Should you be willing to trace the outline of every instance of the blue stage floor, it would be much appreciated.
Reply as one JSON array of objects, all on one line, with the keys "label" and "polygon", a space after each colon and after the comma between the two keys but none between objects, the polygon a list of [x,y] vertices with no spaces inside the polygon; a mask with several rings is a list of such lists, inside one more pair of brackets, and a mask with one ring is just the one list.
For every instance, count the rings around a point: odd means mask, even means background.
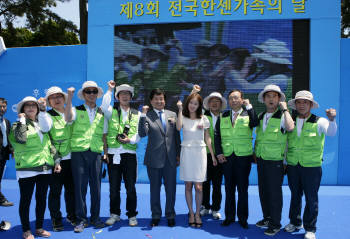
[{"label": "blue stage floor", "polygon": [[[83,233],[74,233],[71,226],[65,223],[65,231],[61,232],[52,232],[51,222],[48,209],[46,210],[44,228],[48,230],[52,233],[51,239],[60,238],[101,239],[130,238],[174,239],[199,238],[203,239],[210,238],[237,238],[241,239],[264,238],[271,238],[263,234],[263,230],[256,227],[255,222],[261,219],[261,211],[258,194],[257,186],[250,186],[249,191],[249,211],[250,215],[248,220],[249,226],[248,230],[241,229],[237,223],[228,227],[224,227],[220,226],[221,221],[215,221],[208,217],[203,218],[204,225],[201,229],[191,228],[187,226],[187,208],[184,195],[184,185],[178,185],[177,189],[176,210],[177,214],[176,219],[176,227],[171,228],[167,227],[166,219],[162,218],[160,226],[153,228],[149,227],[150,218],[149,193],[149,184],[137,184],[138,202],[138,219],[139,225],[133,228],[129,227],[127,218],[125,214],[125,190],[122,188],[122,220],[113,226],[104,228],[101,230],[96,230],[91,227],[86,228]],[[350,227],[348,224],[350,217],[350,187],[338,186],[322,186],[319,193],[319,215],[317,225],[318,229],[316,234],[318,239],[350,239]],[[0,214],[2,219],[6,219],[12,223],[12,227],[10,231],[4,232],[0,232],[0,239],[21,238],[22,234],[18,212],[19,194],[18,184],[16,180],[2,180],[2,191],[9,200],[15,203],[15,206],[6,208],[0,206]],[[109,187],[108,183],[102,183],[101,217],[105,221],[109,215]],[[285,186],[283,187],[284,195],[282,222],[283,227],[289,222],[288,215],[290,195],[289,188]],[[272,238],[276,239],[303,238],[304,230],[293,234],[287,233],[282,231]],[[35,227],[34,216],[35,212],[34,208],[35,200],[33,197],[30,214],[32,230],[34,232]],[[162,195],[162,206],[164,206],[165,198],[163,190]],[[224,217],[223,208],[221,212]],[[65,215],[64,209],[62,214]],[[63,204],[61,208],[65,208]],[[90,201],[88,196],[87,201]]]}]

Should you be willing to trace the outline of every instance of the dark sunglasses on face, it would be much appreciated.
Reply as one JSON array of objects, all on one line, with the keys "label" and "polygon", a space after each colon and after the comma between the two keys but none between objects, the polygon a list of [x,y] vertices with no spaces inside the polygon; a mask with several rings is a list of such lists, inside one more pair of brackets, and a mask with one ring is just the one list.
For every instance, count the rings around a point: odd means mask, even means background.
[{"label": "dark sunglasses on face", "polygon": [[84,90],[83,92],[86,94],[98,94],[98,90]]}]

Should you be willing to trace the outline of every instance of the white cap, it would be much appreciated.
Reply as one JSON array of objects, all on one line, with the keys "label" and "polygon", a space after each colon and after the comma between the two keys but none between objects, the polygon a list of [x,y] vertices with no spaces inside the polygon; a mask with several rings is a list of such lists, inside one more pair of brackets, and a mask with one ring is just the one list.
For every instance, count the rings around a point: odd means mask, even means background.
[{"label": "white cap", "polygon": [[31,96],[28,96],[24,98],[17,104],[17,113],[20,114],[21,112],[21,110],[23,106],[26,102],[35,102],[37,105],[39,109],[39,105],[36,98]]},{"label": "white cap", "polygon": [[296,108],[295,101],[299,99],[303,99],[311,101],[313,103],[312,108],[313,109],[319,108],[319,104],[314,100],[313,95],[311,92],[304,90],[296,93],[295,98],[288,101],[288,106],[293,109],[295,110]]},{"label": "white cap", "polygon": [[203,105],[206,110],[209,110],[209,105],[208,105],[211,98],[217,97],[218,98],[221,100],[222,104],[221,110],[225,110],[227,106],[227,102],[225,98],[223,97],[222,96],[219,92],[212,92],[210,95],[204,98]]},{"label": "white cap", "polygon": [[258,96],[258,101],[262,103],[264,103],[264,94],[271,91],[276,92],[280,94],[280,101],[282,101],[282,102],[286,100],[285,94],[282,92],[279,86],[271,84],[272,85],[266,85],[263,91],[260,92]]},{"label": "white cap", "polygon": [[62,94],[64,96],[65,104],[67,101],[67,94],[64,92],[63,92],[61,88],[56,86],[52,86],[54,87],[50,87],[47,91],[45,98],[48,106],[50,106],[49,99],[48,101],[49,96],[50,96],[54,94]]},{"label": "white cap", "polygon": [[98,98],[102,97],[103,93],[103,92],[102,88],[98,86],[96,82],[92,81],[85,81],[82,86],[82,87],[78,92],[78,96],[81,100],[85,100],[83,94],[83,90],[86,88],[93,87],[98,89],[98,93],[97,98]]}]

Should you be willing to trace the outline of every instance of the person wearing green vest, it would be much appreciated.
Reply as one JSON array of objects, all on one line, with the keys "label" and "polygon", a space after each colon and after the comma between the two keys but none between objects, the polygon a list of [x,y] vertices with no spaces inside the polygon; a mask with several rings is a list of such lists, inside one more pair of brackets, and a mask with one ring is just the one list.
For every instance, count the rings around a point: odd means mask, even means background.
[{"label": "person wearing green vest", "polygon": [[104,91],[93,81],[85,81],[78,93],[78,97],[85,103],[72,109],[72,99],[75,89],[72,87],[68,89],[68,98],[65,110],[65,117],[67,122],[72,122],[71,150],[72,154],[71,163],[75,192],[75,212],[77,219],[74,231],[78,233],[82,232],[87,225],[86,195],[88,183],[90,187],[91,206],[90,211],[91,213],[90,224],[97,228],[102,228],[106,225],[100,219],[101,180],[102,173],[101,168],[102,164],[101,155],[103,148],[104,115],[100,107],[96,106],[96,99],[102,97]]},{"label": "person wearing green vest", "polygon": [[[248,217],[248,195],[249,177],[251,166],[253,150],[252,145],[252,132],[254,127],[258,125],[258,121],[257,116],[253,108],[248,99],[244,99],[243,92],[236,89],[229,92],[228,101],[231,109],[222,114],[217,121],[214,139],[215,147],[215,152],[219,161],[222,165],[225,182],[225,190],[226,194],[225,207],[225,219],[221,225],[223,226],[227,226],[235,222],[236,214],[236,210],[240,226],[245,229],[249,227],[247,221]],[[238,196],[237,211],[236,208],[236,199],[235,194],[237,188]]]},{"label": "person wearing green vest", "polygon": [[[322,165],[325,136],[336,136],[337,126],[335,119],[336,115],[336,110],[331,108],[326,110],[326,114],[328,119],[314,115],[310,111],[319,107],[319,104],[315,101],[311,92],[303,90],[296,93],[295,99],[290,100],[288,103],[289,107],[296,111],[297,115],[295,119],[296,125],[293,131],[288,133],[287,141],[288,143],[287,160],[287,170],[288,182],[291,193],[291,198],[289,214],[290,222],[284,229],[288,232],[294,232],[304,227],[305,231],[304,239],[316,239],[316,224],[318,213],[318,192],[320,185],[322,173]],[[304,193],[306,204],[304,210],[303,218],[301,219],[302,199]]]},{"label": "person wearing green vest", "polygon": [[[206,180],[203,184],[203,197],[202,206],[200,212],[201,216],[203,216],[210,213],[210,209],[212,215],[214,219],[221,219],[220,209],[221,205],[222,198],[221,189],[223,174],[222,164],[219,164],[213,167],[213,162],[208,147],[207,149],[207,176]],[[215,155],[214,144],[214,134],[216,122],[219,117],[221,112],[226,109],[227,105],[227,101],[219,92],[213,92],[203,100],[203,105],[205,110],[204,114],[208,119],[210,123],[209,133],[211,138],[212,146]],[[212,189],[213,187],[212,196],[212,205],[210,205],[210,185],[212,182]]]},{"label": "person wearing green vest", "polygon": [[29,213],[30,205],[35,187],[36,189],[35,195],[36,201],[36,226],[35,235],[42,237],[50,237],[50,233],[43,229],[43,224],[46,205],[46,197],[51,176],[52,170],[55,166],[55,171],[59,172],[60,168],[59,163],[55,164],[54,157],[56,160],[56,151],[51,143],[47,127],[43,128],[38,123],[39,106],[38,102],[34,97],[28,96],[17,104],[17,109],[19,121],[14,123],[12,126],[9,138],[10,142],[14,149],[14,153],[16,172],[16,176],[19,184],[20,192],[19,212],[22,226],[23,233],[22,237],[25,239],[34,239],[30,229]]},{"label": "person wearing green vest", "polygon": [[255,226],[262,228],[268,228],[263,232],[267,235],[272,236],[279,232],[281,227],[280,223],[283,203],[282,186],[284,175],[284,166],[283,162],[286,147],[287,133],[294,129],[294,123],[288,110],[284,94],[278,85],[268,85],[258,94],[258,101],[265,104],[266,110],[259,115],[259,124],[256,128],[256,132],[255,151],[258,175],[259,196],[263,214],[263,219],[257,222]]},{"label": "person wearing green vest", "polygon": [[71,165],[71,153],[70,149],[71,125],[67,124],[64,116],[65,104],[67,100],[67,94],[63,92],[61,88],[55,86],[48,88],[45,98],[46,104],[53,109],[46,112],[41,112],[39,115],[39,126],[44,127],[42,124],[48,122],[48,130],[51,141],[58,152],[60,160],[61,172],[52,174],[52,179],[50,183],[50,188],[48,200],[48,206],[50,213],[53,229],[55,231],[63,231],[64,229],[62,222],[62,214],[60,210],[61,202],[61,192],[64,185],[64,196],[67,215],[66,220],[74,225],[76,220],[75,215],[75,209],[74,186]]},{"label": "person wearing green vest", "polygon": [[121,181],[123,177],[127,195],[126,202],[127,215],[129,219],[129,226],[135,226],[138,224],[136,217],[138,213],[136,210],[137,202],[136,187],[135,187],[137,175],[137,159],[136,155],[137,143],[139,142],[140,138],[138,134],[138,124],[141,113],[135,109],[130,107],[130,102],[134,94],[134,88],[127,84],[123,84],[116,87],[115,97],[119,102],[119,107],[115,102],[114,107],[110,106],[112,92],[116,85],[114,81],[108,81],[108,92],[104,95],[101,107],[105,115],[105,121],[108,126],[108,133],[106,129],[105,131],[107,143],[105,150],[104,157],[108,164],[108,170],[110,190],[110,217],[105,223],[112,226],[115,222],[120,221],[120,216],[121,212],[120,207],[121,202],[120,197]]}]

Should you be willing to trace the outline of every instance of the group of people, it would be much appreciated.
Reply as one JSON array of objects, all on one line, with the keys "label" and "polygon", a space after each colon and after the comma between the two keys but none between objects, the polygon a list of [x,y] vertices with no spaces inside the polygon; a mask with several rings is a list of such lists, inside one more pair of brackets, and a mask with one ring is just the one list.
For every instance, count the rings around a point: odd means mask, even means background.
[{"label": "group of people", "polygon": [[[141,137],[149,136],[144,157],[150,184],[151,226],[157,226],[161,220],[162,210],[160,199],[161,186],[163,181],[166,197],[165,214],[169,228],[176,225],[175,216],[176,180],[177,168],[180,164],[180,179],[185,182],[185,196],[188,209],[188,224],[192,227],[202,227],[202,216],[211,213],[214,219],[220,219],[221,191],[222,178],[225,178],[225,217],[221,226],[228,226],[236,221],[236,214],[241,228],[248,229],[248,195],[249,177],[252,162],[257,164],[259,193],[262,210],[262,219],[255,225],[265,229],[264,234],[272,236],[280,231],[282,206],[282,182],[286,172],[291,193],[291,201],[289,213],[290,223],[283,228],[290,233],[305,227],[305,239],[315,238],[318,209],[318,190],[321,182],[323,150],[326,135],[333,136],[337,130],[335,109],[326,109],[327,119],[312,114],[311,109],[320,107],[310,91],[299,91],[287,104],[285,95],[277,85],[267,85],[258,95],[259,102],[265,104],[266,110],[258,115],[242,91],[235,89],[228,93],[228,102],[219,92],[213,92],[203,99],[200,95],[201,88],[196,84],[184,103],[177,101],[178,113],[165,109],[166,95],[162,89],[156,88],[151,91],[149,97],[152,108],[144,104],[141,112],[131,107],[130,102],[134,95],[134,88],[127,84],[117,86],[113,80],[108,82],[108,91],[103,95],[103,90],[94,81],[85,81],[77,94],[84,102],[81,106],[71,107],[75,89],[71,87],[65,92],[55,86],[48,89],[45,98],[26,97],[16,105],[19,120],[11,125],[3,118],[7,104],[6,99],[0,98],[0,106],[5,105],[5,110],[1,110],[1,160],[13,152],[20,191],[19,211],[24,239],[34,239],[29,222],[29,209],[35,186],[36,210],[36,236],[49,237],[51,233],[43,228],[43,223],[47,194],[49,188],[48,205],[54,231],[64,231],[60,206],[60,198],[63,186],[67,213],[66,220],[72,224],[76,233],[82,232],[89,223],[97,229],[120,221],[121,209],[120,191],[122,178],[126,189],[126,211],[130,226],[137,226],[137,195],[135,186],[137,177],[137,145]],[[108,164],[110,195],[110,217],[103,223],[100,218],[102,163]],[[89,184],[91,197],[90,222],[87,217],[86,195]],[[301,215],[303,194],[306,200],[303,219]],[[96,99],[104,96],[100,107],[96,105]],[[253,131],[256,127],[255,145],[253,145]],[[210,203],[210,187],[212,183],[212,203]],[[288,107],[295,110],[295,114],[289,113]],[[112,105],[113,91],[116,102]],[[182,143],[180,137],[181,129],[183,134]],[[235,193],[237,189],[238,193],[237,204]],[[192,193],[194,187],[195,191],[194,201]]]}]

